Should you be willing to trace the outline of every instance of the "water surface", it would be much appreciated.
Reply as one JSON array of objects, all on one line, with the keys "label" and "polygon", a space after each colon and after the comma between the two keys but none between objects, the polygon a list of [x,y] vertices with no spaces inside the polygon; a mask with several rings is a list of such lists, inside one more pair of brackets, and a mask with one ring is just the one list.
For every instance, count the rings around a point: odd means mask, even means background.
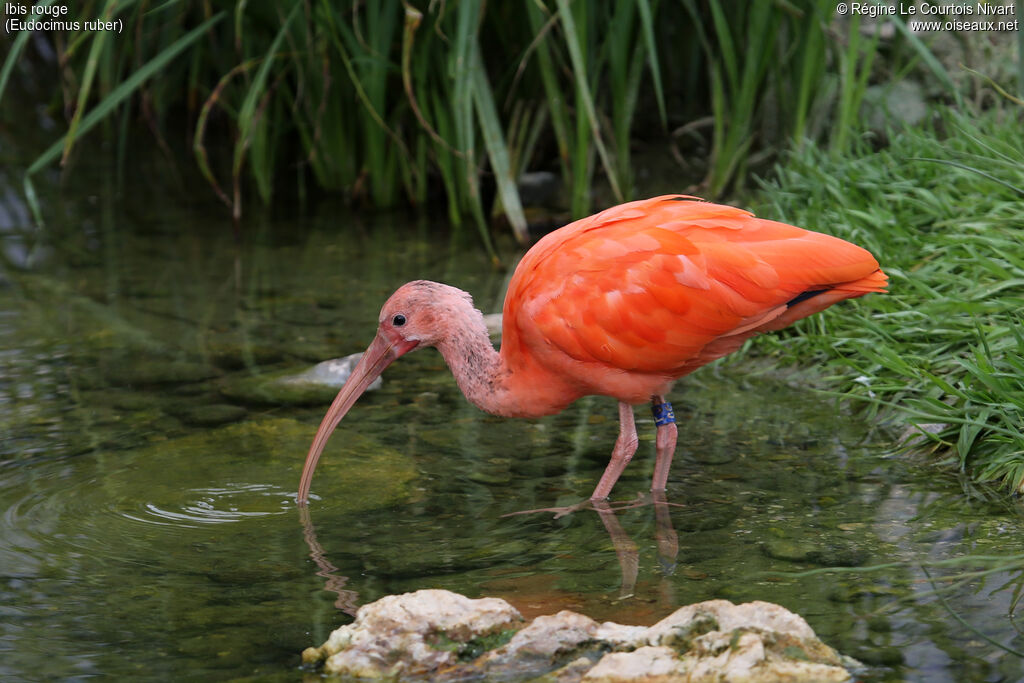
[{"label": "water surface", "polygon": [[[43,193],[50,221],[46,230],[32,228],[9,175],[0,213],[0,612],[0,677],[6,680],[83,679],[87,677],[298,680],[300,650],[320,643],[358,607],[383,595],[431,587],[506,598],[530,616],[569,607],[599,619],[649,624],[687,603],[713,598],[774,601],[802,614],[826,642],[867,664],[860,678],[871,681],[1020,680],[1023,643],[1016,622],[1024,525],[1018,504],[888,452],[893,434],[807,387],[808,375],[770,373],[770,363],[742,361],[707,368],[679,383],[674,396],[681,441],[664,506],[631,505],[611,516],[508,513],[574,504],[588,495],[602,472],[618,429],[614,400],[588,397],[558,416],[528,422],[484,416],[464,400],[433,349],[405,357],[386,373],[384,388],[363,398],[335,434],[316,474],[308,516],[295,507],[294,494],[306,449],[327,404],[277,402],[259,389],[267,377],[361,350],[372,337],[379,305],[403,281],[425,276],[470,290],[486,313],[499,309],[506,273],[494,269],[471,235],[455,237],[404,216],[361,217],[332,205],[247,219],[239,243],[218,208],[148,184],[120,192],[109,179]],[[613,492],[625,504],[647,489],[653,464],[653,421],[644,407],[637,411],[642,447]]]}]

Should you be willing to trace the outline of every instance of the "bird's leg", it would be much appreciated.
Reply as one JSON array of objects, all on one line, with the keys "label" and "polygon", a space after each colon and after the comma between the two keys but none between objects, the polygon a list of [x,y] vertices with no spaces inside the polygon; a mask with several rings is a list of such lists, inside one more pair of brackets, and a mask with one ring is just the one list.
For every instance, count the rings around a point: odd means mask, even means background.
[{"label": "bird's leg", "polygon": [[623,402],[619,402],[620,432],[612,452],[610,461],[591,497],[592,500],[603,499],[608,497],[614,485],[637,449],[638,439],[634,421],[632,406]]},{"label": "bird's leg", "polygon": [[651,491],[665,491],[670,469],[677,441],[677,429],[672,405],[661,396],[652,396],[652,409],[657,427],[656,440],[656,461],[651,487]]}]

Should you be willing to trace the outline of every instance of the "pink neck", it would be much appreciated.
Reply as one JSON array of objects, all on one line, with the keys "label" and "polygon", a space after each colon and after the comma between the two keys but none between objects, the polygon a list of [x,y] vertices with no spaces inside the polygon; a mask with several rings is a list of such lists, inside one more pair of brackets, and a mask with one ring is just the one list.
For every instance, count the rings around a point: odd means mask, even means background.
[{"label": "pink neck", "polygon": [[556,378],[551,377],[529,359],[526,353],[511,353],[503,346],[501,353],[496,351],[489,338],[482,318],[479,314],[471,319],[462,321],[453,332],[437,344],[459,387],[468,400],[482,410],[491,414],[510,417],[536,417],[557,413],[578,396],[568,394]]}]

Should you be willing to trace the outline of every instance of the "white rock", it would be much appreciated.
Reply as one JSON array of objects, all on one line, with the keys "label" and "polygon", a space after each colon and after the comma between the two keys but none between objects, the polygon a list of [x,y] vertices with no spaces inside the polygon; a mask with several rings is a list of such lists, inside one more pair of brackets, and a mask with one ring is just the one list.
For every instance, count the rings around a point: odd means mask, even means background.
[{"label": "white rock", "polygon": [[670,647],[656,646],[643,646],[631,652],[609,653],[584,675],[582,680],[588,683],[606,683],[630,681],[658,681],[687,680],[685,664],[678,657],[678,653]]},{"label": "white rock", "polygon": [[[650,645],[674,645],[680,639],[688,639],[711,630],[729,632],[737,628],[756,628],[788,634],[798,638],[815,638],[814,632],[803,618],[776,604],[758,601],[736,605],[726,600],[711,600],[682,607],[650,628],[647,634],[647,640]],[[718,626],[711,628],[702,625],[714,623]]]},{"label": "white rock", "polygon": [[319,649],[309,649],[303,655],[304,661],[311,662],[326,658],[325,672],[368,678],[423,673],[454,665],[458,660],[458,644],[520,626],[523,620],[518,611],[502,599],[494,598],[471,599],[445,590],[422,590],[417,592],[385,597],[358,610],[355,622],[337,629]]},{"label": "white rock", "polygon": [[[558,683],[679,682],[694,683],[772,683],[776,681],[834,683],[851,680],[842,657],[818,639],[803,618],[769,602],[754,602],[737,605],[725,600],[713,600],[683,607],[650,628],[603,623],[569,610],[537,618],[523,628],[522,616],[504,600],[489,598],[474,600],[444,590],[425,590],[383,598],[358,610],[355,623],[337,629],[321,648],[309,648],[302,656],[307,664],[326,660],[324,670],[330,674],[373,679],[485,680],[523,680],[541,676]],[[482,645],[479,639],[518,629],[507,642],[468,661]]]},{"label": "white rock", "polygon": [[614,649],[632,650],[646,644],[649,627],[619,624],[614,622],[603,622],[593,634],[595,639],[611,644]]},{"label": "white rock", "polygon": [[[281,379],[282,383],[293,384],[308,384],[340,389],[346,383],[351,372],[362,358],[363,353],[355,353],[344,357],[326,360],[302,372]],[[367,391],[379,389],[382,385],[380,376],[367,387]]]}]

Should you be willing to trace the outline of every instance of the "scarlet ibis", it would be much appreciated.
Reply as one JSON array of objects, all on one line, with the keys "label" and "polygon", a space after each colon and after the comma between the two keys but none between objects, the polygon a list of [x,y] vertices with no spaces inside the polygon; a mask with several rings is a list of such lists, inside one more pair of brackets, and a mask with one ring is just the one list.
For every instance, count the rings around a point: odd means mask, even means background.
[{"label": "scarlet ibis", "polygon": [[421,280],[405,283],[383,304],[376,336],[329,408],[313,440],[302,471],[297,501],[306,503],[314,470],[330,434],[364,391],[393,361],[416,348],[437,347],[468,400],[490,414],[513,417],[536,417],[558,413],[583,395],[605,395],[619,400],[620,431],[608,465],[591,498],[605,499],[638,447],[632,405],[651,401],[657,427],[653,492],[665,489],[678,435],[672,408],[665,398],[675,380],[736,349],[752,335],[782,328],[842,300],[885,290],[887,279],[875,258],[863,248],[831,236],[756,217],[746,211],[678,194],[622,204],[572,223],[543,237],[525,254],[513,274],[504,303],[502,348],[497,352],[489,340],[481,312],[474,308],[469,293],[444,284]]}]

